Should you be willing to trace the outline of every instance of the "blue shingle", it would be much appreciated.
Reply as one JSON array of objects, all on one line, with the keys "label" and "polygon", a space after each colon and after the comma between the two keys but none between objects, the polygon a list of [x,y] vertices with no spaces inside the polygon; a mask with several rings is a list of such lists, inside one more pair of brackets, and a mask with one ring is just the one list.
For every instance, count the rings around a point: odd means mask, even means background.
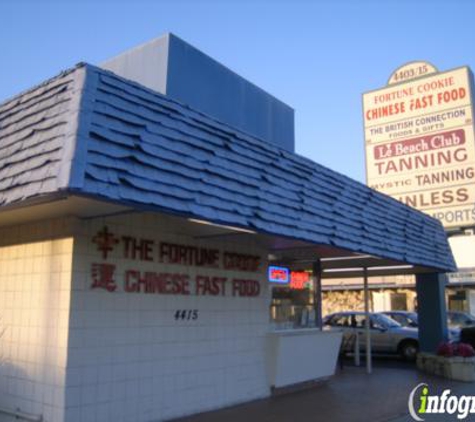
[{"label": "blue shingle", "polygon": [[[86,65],[70,71],[0,106],[0,201],[3,205],[69,186],[84,195],[124,202],[129,205],[250,228],[262,232],[345,249],[434,268],[443,271],[456,269],[442,225],[428,216],[310,160],[261,141],[138,84],[92,66]],[[65,142],[70,142],[70,123],[78,119],[75,157],[65,157]],[[77,75],[80,71],[86,74],[84,87],[77,89]],[[79,115],[70,104],[82,94]],[[61,179],[72,159],[70,182]]]}]

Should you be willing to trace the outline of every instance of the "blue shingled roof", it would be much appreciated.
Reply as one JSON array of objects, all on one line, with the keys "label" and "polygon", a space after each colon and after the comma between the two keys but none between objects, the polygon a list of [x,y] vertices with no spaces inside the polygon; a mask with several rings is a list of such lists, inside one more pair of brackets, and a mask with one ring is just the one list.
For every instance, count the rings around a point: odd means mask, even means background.
[{"label": "blue shingled roof", "polygon": [[0,205],[8,205],[28,198],[59,191],[76,193],[226,224],[252,228],[257,231],[350,250],[442,270],[455,270],[455,265],[442,225],[436,220],[366,186],[296,154],[289,153],[219,122],[140,85],[90,65],[81,65],[0,106]]},{"label": "blue shingled roof", "polygon": [[66,187],[69,180],[69,173],[77,129],[77,116],[83,83],[83,75],[76,69],[72,69],[0,105],[0,205],[6,205],[40,195],[55,192]]}]

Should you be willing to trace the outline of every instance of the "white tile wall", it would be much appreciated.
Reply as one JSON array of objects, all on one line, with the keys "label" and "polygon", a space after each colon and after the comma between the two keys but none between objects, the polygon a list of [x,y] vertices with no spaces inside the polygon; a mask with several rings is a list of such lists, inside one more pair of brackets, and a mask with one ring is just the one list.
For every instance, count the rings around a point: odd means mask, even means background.
[{"label": "white tile wall", "polygon": [[[181,229],[155,214],[125,216],[91,221],[84,224],[75,244],[69,342],[70,346],[67,377],[66,412],[68,422],[157,421],[217,408],[270,395],[265,372],[265,339],[268,327],[270,293],[265,282],[265,269],[263,264],[260,273],[232,272],[213,269],[200,269],[121,259],[120,248],[106,261],[116,264],[118,291],[111,293],[104,290],[91,290],[90,263],[103,261],[91,239],[106,224],[115,235],[126,235],[190,245],[213,245],[221,250],[259,254],[264,264],[266,253],[252,242],[240,243],[235,235],[229,242],[199,242],[184,235],[176,235]],[[258,279],[261,283],[261,294],[258,298],[237,297],[180,296],[125,293],[122,289],[122,273],[129,268],[161,272],[166,271],[188,273],[192,278],[197,274]],[[199,319],[193,322],[175,321],[174,314],[177,309],[199,309]]]},{"label": "white tile wall", "polygon": [[[130,268],[160,272],[185,272],[193,279],[196,274],[251,278],[261,281],[261,294],[258,298],[240,297],[178,296],[123,293],[122,288],[113,293],[91,289],[91,263],[103,261],[91,238],[106,224],[116,235],[127,235],[183,244],[213,246],[223,250],[261,255],[264,263],[266,254],[252,240],[244,244],[237,235],[229,241],[198,241],[184,234],[181,227],[156,214],[133,214],[124,216],[84,221],[62,219],[0,230],[0,325],[7,328],[0,342],[0,355],[5,362],[0,369],[0,406],[18,408],[27,413],[42,414],[47,422],[124,422],[157,421],[217,408],[269,395],[265,366],[265,347],[268,324],[270,293],[267,287],[264,264],[259,273],[229,272],[213,269],[200,269],[123,260],[119,251],[114,252],[106,262],[116,263],[118,275]],[[174,321],[174,312],[178,309],[199,309],[199,319],[195,322]],[[117,281],[120,288],[123,280],[118,276]]]},{"label": "white tile wall", "polygon": [[[73,241],[71,237],[61,238],[65,233],[66,222],[60,220],[42,224],[17,227],[0,230],[0,334],[0,385],[0,406],[33,414],[43,415],[46,421],[63,421],[65,404],[65,376],[67,363],[70,287],[71,281]],[[0,421],[9,420],[5,415],[0,414]]]}]

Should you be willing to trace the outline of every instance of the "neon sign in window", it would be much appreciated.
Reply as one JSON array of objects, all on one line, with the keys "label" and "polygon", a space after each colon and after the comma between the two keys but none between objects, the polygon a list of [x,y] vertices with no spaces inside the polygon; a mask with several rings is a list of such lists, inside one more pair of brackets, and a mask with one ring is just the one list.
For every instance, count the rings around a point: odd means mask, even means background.
[{"label": "neon sign in window", "polygon": [[290,280],[290,273],[289,269],[285,267],[275,266],[269,266],[268,271],[268,278],[269,282],[281,284],[288,284]]},{"label": "neon sign in window", "polygon": [[310,276],[308,272],[302,271],[292,271],[290,274],[290,288],[295,289],[304,289],[307,287],[310,282]]}]

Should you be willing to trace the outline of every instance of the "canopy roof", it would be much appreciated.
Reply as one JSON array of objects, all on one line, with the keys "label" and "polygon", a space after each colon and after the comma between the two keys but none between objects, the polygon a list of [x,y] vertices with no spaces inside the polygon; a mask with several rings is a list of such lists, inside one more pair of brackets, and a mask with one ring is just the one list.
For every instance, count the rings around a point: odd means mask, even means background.
[{"label": "canopy roof", "polygon": [[82,64],[0,105],[0,211],[37,200],[52,200],[59,195],[75,195],[222,224],[249,229],[257,232],[373,256],[393,261],[431,268],[441,272],[455,270],[455,263],[443,228],[440,222],[366,186],[299,155],[290,153],[217,121],[201,113],[138,84],[88,64]]}]

